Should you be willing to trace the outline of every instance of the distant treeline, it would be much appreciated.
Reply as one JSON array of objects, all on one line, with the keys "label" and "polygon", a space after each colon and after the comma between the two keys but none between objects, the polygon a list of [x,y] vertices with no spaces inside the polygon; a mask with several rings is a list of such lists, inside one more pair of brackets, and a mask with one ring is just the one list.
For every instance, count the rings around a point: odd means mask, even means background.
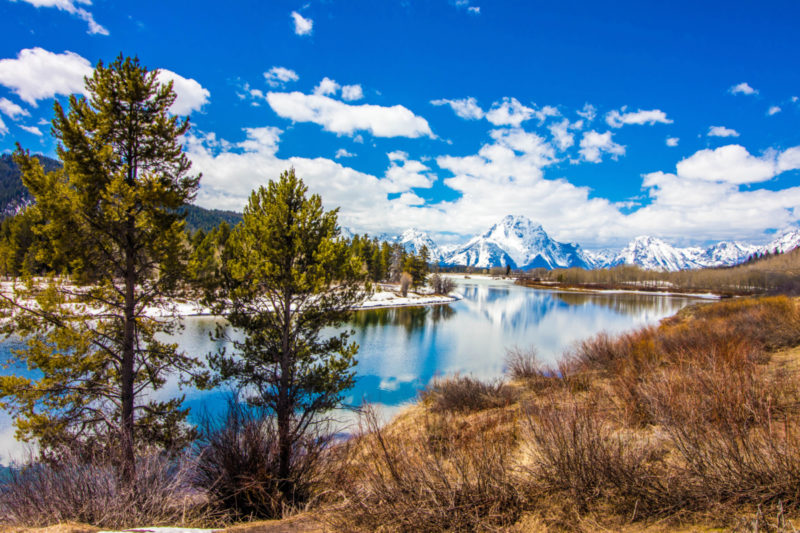
[{"label": "distant treeline", "polygon": [[598,288],[634,288],[660,290],[708,291],[725,294],[792,293],[800,292],[800,248],[781,254],[765,254],[737,266],[710,268],[672,272],[653,271],[630,265],[622,265],[606,269],[587,270],[578,268],[558,269],[536,269],[517,275],[521,284],[534,284],[542,282]]}]

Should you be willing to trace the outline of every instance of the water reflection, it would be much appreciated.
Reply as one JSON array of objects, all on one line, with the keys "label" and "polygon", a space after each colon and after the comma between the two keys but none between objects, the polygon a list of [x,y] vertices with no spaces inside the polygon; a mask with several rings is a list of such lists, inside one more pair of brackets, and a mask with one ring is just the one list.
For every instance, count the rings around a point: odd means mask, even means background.
[{"label": "water reflection", "polygon": [[364,329],[389,326],[402,327],[410,334],[423,327],[429,321],[435,324],[450,318],[457,312],[449,305],[436,305],[425,307],[412,307],[390,308],[367,310],[356,313],[350,323],[358,329]]},{"label": "water reflection", "polygon": [[[349,326],[355,331],[353,339],[359,346],[356,386],[349,392],[346,403],[359,406],[364,400],[393,408],[414,399],[418,391],[436,375],[460,373],[488,379],[502,375],[504,358],[508,348],[535,346],[543,362],[552,364],[575,342],[604,330],[613,333],[656,322],[698,299],[638,293],[611,293],[589,294],[546,291],[517,286],[508,282],[474,278],[457,280],[457,292],[463,299],[448,305],[367,310],[356,313]],[[218,324],[218,319],[207,317],[189,317],[184,320],[184,328],[175,339],[187,353],[198,357],[216,351],[226,343],[210,336]],[[186,404],[196,413],[206,409],[213,412],[225,403],[221,391],[180,391],[171,382],[156,395],[166,398],[185,392],[187,396]],[[3,420],[0,413],[0,444],[9,441],[13,432],[8,419]],[[7,353],[11,345],[8,340],[0,349]]]}]

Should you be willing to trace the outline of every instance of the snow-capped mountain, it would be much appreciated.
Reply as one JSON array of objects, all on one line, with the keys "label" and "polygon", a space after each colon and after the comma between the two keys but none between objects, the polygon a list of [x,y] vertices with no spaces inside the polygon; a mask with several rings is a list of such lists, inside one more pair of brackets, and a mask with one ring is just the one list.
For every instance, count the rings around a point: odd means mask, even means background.
[{"label": "snow-capped mountain", "polygon": [[760,251],[760,247],[740,242],[721,241],[706,248],[697,260],[703,267],[720,266],[729,266],[741,263],[747,260],[751,255]]},{"label": "snow-capped mountain", "polygon": [[551,239],[540,225],[523,216],[513,216],[509,215],[480,235],[476,236],[464,245],[457,248],[444,259],[444,264],[472,266],[483,268],[509,265],[513,268],[528,269],[539,267],[550,268],[563,268],[576,266],[586,268],[590,266],[583,252],[577,244],[564,244]]},{"label": "snow-capped mountain", "polygon": [[406,230],[400,235],[398,240],[404,247],[407,252],[415,254],[419,253],[423,246],[427,247],[428,253],[429,261],[433,263],[439,263],[443,258],[443,254],[439,247],[431,238],[427,233],[412,228]]},{"label": "snow-capped mountain", "polygon": [[672,271],[690,268],[697,268],[701,266],[696,260],[703,250],[699,248],[677,248],[672,246],[660,239],[648,236],[639,236],[632,241],[615,257],[610,266],[625,264],[630,265],[636,265],[649,270],[667,270]]},{"label": "snow-capped mountain", "polygon": [[[647,236],[637,237],[620,251],[608,250],[583,250],[578,244],[565,244],[551,239],[542,227],[523,216],[513,216],[509,215],[483,233],[472,238],[466,244],[438,246],[427,233],[411,228],[400,234],[382,234],[377,236],[378,240],[402,244],[407,251],[417,254],[424,244],[429,249],[429,262],[447,265],[472,266],[483,268],[509,265],[515,269],[580,267],[585,268],[606,268],[618,265],[636,265],[645,269],[670,271],[736,265],[759,253],[784,253],[800,246],[800,230],[789,231],[765,245],[755,245],[734,241],[721,241],[706,247],[676,247],[658,238]],[[342,235],[353,235],[347,228],[342,228]]]},{"label": "snow-capped mountain", "polygon": [[794,230],[788,232],[777,238],[761,248],[759,251],[773,253],[776,251],[779,253],[784,253],[792,250],[800,246],[800,230]]}]

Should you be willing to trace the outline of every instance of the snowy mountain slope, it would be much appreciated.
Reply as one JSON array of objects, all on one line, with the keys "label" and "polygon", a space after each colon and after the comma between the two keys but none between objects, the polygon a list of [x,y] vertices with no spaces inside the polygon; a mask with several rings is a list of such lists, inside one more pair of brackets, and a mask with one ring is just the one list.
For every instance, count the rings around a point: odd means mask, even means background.
[{"label": "snowy mountain slope", "polygon": [[444,264],[472,266],[483,268],[509,265],[513,268],[526,269],[541,267],[545,268],[588,267],[587,259],[578,245],[561,243],[551,239],[540,225],[534,223],[526,217],[509,215],[480,235],[475,237],[464,245],[456,249],[444,259]]},{"label": "snowy mountain slope", "polygon": [[675,248],[664,241],[650,236],[638,236],[619,252],[609,266],[625,264],[630,265],[636,265],[648,270],[665,270],[672,271],[690,268],[697,268],[701,266],[697,260],[698,256],[703,253],[701,248]]},{"label": "snowy mountain slope", "polygon": [[767,252],[773,253],[776,251],[779,253],[784,253],[792,250],[800,246],[800,230],[794,230],[786,233],[762,247],[759,251],[764,253]]}]

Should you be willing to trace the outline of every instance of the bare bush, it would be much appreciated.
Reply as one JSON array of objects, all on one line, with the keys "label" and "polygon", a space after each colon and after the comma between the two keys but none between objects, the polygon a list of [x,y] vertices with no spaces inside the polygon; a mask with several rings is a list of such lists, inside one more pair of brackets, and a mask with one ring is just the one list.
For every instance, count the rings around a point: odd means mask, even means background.
[{"label": "bare bush", "polygon": [[512,467],[513,442],[505,435],[499,435],[485,430],[470,433],[448,416],[390,437],[379,426],[373,413],[368,412],[362,420],[362,433],[350,442],[350,461],[342,467],[347,471],[337,479],[348,480],[335,488],[341,501],[330,519],[335,530],[358,531],[482,531],[510,526],[517,520],[525,506],[525,496]]},{"label": "bare bush", "polygon": [[646,439],[637,439],[634,435],[614,431],[602,418],[593,402],[580,403],[574,401],[565,403],[527,406],[526,434],[533,458],[527,470],[534,485],[545,494],[567,499],[580,512],[586,512],[594,502],[610,503],[618,513],[638,512],[642,516],[667,513],[673,509],[679,496],[669,476],[659,469],[657,460],[663,453],[663,444]]},{"label": "bare bush", "polygon": [[457,376],[435,379],[420,394],[422,400],[433,412],[469,412],[506,406],[516,401],[516,395],[513,389],[501,381],[491,382],[486,382],[467,376]]},{"label": "bare bush", "polygon": [[115,465],[104,460],[90,461],[62,454],[58,465],[50,463],[34,463],[10,469],[0,488],[0,514],[4,522],[18,526],[42,527],[64,522],[76,522],[114,529],[123,529],[145,524],[154,525],[187,526],[212,521],[212,516],[207,513],[202,495],[192,490],[189,480],[191,468],[187,462],[168,458],[162,454],[144,454],[137,460],[135,481],[121,479]]},{"label": "bare bush", "polygon": [[507,351],[505,359],[505,366],[506,370],[512,379],[524,381],[532,381],[547,380],[552,373],[547,371],[539,361],[536,349],[532,347],[525,350],[515,347]]},{"label": "bare bush", "polygon": [[[210,503],[214,508],[229,515],[232,519],[239,520],[250,518],[280,518],[285,510],[297,507],[309,501],[318,479],[317,467],[323,452],[331,439],[317,434],[298,440],[291,467],[291,479],[279,478],[279,456],[277,428],[274,419],[260,410],[252,409],[231,400],[225,417],[216,423],[207,418],[202,425],[201,439],[198,444],[195,472],[192,480],[195,486],[207,492]],[[291,489],[287,495],[286,486]]]},{"label": "bare bush", "polygon": [[435,294],[440,295],[447,295],[452,292],[455,288],[455,282],[449,277],[438,274],[433,274],[430,279],[430,283],[433,290]]},{"label": "bare bush", "polygon": [[413,279],[411,275],[407,272],[403,272],[400,277],[400,284],[401,296],[406,297],[409,289],[413,283]]}]

